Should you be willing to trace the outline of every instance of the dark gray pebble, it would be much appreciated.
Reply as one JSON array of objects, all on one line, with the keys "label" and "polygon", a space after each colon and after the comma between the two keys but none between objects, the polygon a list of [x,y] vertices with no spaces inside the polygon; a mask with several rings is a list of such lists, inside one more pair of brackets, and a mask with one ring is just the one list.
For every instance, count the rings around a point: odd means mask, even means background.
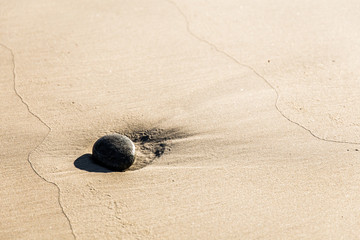
[{"label": "dark gray pebble", "polygon": [[107,135],[102,137],[96,141],[93,147],[92,153],[92,157],[95,162],[109,169],[117,171],[121,171],[125,170],[130,167],[133,163],[135,159],[135,147],[132,141],[127,137],[123,135],[117,134]]}]

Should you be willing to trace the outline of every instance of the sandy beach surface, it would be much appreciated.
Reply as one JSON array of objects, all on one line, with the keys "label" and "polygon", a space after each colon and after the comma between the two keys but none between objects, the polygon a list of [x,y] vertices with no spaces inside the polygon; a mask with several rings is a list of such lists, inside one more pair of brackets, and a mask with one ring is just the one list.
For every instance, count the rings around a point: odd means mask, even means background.
[{"label": "sandy beach surface", "polygon": [[[0,162],[0,239],[360,239],[360,231],[360,6],[359,1],[294,0],[256,1],[184,0],[118,1],[110,0],[74,1],[18,0],[0,2]],[[133,136],[144,133],[165,145],[158,157],[151,142],[138,142],[135,167],[125,172],[112,172],[93,164],[90,155],[93,143],[102,136],[113,131]]]}]

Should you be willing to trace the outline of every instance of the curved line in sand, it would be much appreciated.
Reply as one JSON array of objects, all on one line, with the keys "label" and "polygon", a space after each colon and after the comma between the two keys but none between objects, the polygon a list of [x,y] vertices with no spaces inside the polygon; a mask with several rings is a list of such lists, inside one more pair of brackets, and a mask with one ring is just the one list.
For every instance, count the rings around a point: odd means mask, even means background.
[{"label": "curved line in sand", "polygon": [[190,25],[190,21],[189,21],[187,16],[175,2],[171,0],[164,0],[171,4],[175,6],[175,7],[179,13],[184,18],[186,25],[187,32],[194,38],[201,42],[205,43],[211,47],[216,51],[224,55],[231,60],[237,64],[250,70],[256,75],[260,78],[272,89],[273,89],[276,95],[275,106],[276,110],[281,114],[283,118],[296,125],[303,129],[309,133],[315,138],[323,141],[335,143],[350,144],[356,145],[360,144],[360,142],[343,141],[323,138],[318,136],[315,134],[309,129],[297,122],[291,119],[282,112],[278,106],[278,102],[280,97],[280,95],[277,89],[264,77],[260,74],[252,67],[246,64],[242,63],[234,57],[228,53],[223,50],[218,48],[215,44],[197,35],[191,30]]},{"label": "curved line in sand", "polygon": [[11,55],[12,59],[12,63],[13,67],[12,71],[13,79],[13,89],[18,98],[21,100],[22,104],[26,107],[28,112],[34,117],[38,119],[48,130],[47,134],[46,134],[42,140],[34,149],[30,151],[28,155],[27,160],[31,168],[36,175],[43,180],[48,183],[53,185],[57,188],[58,192],[58,202],[61,209],[61,211],[67,220],[72,234],[74,238],[75,239],[77,238],[76,237],[73,230],[72,225],[69,218],[65,212],[63,207],[61,203],[61,191],[59,186],[54,182],[49,181],[45,177],[41,176],[35,168],[32,162],[31,161],[31,157],[32,153],[36,151],[39,147],[41,145],[45,142],[46,138],[48,137],[52,130],[50,126],[43,120],[42,120],[40,116],[34,113],[31,109],[29,105],[18,91],[16,87],[16,71],[15,56],[13,50],[2,43],[0,43],[0,47],[1,46],[9,51]]}]

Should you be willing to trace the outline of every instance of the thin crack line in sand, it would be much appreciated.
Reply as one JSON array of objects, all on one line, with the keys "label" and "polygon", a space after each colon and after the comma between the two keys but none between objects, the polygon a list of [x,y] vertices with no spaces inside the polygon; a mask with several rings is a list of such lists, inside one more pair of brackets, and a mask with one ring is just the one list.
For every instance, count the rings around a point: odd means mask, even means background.
[{"label": "thin crack line in sand", "polygon": [[359,142],[344,141],[328,139],[323,138],[316,135],[309,129],[299,123],[292,120],[282,112],[278,106],[278,103],[280,95],[278,91],[267,79],[257,72],[254,68],[250,66],[240,62],[234,57],[223,50],[219,49],[216,45],[209,41],[205,39],[200,37],[193,32],[190,27],[190,23],[186,15],[181,9],[174,1],[170,0],[164,0],[166,1],[174,6],[183,17],[186,23],[186,28],[188,33],[193,37],[201,42],[202,42],[208,45],[214,49],[218,52],[224,55],[240,66],[247,68],[260,78],[272,89],[273,89],[276,94],[275,108],[285,119],[303,129],[312,135],[316,139],[328,142],[337,143],[348,144],[352,144],[356,145],[360,144]]},{"label": "thin crack line in sand", "polygon": [[61,203],[61,196],[60,198],[61,191],[59,186],[55,183],[48,180],[39,174],[35,169],[32,162],[31,162],[30,158],[33,152],[35,152],[38,147],[43,144],[46,138],[48,137],[52,130],[50,126],[45,122],[36,114],[31,110],[29,105],[24,99],[18,92],[16,86],[16,72],[15,57],[12,49],[1,43],[0,44],[0,45],[9,51],[12,57],[12,63],[13,67],[12,71],[13,79],[13,89],[15,93],[21,101],[31,115],[39,120],[42,124],[48,128],[48,132],[47,133],[42,140],[34,149],[30,151],[28,155],[27,160],[31,168],[37,176],[46,182],[53,185],[57,188],[58,192],[58,202],[61,209],[61,211],[67,220],[72,234],[75,240],[77,238],[76,237],[73,230],[72,225],[69,218],[65,212],[63,207]]}]

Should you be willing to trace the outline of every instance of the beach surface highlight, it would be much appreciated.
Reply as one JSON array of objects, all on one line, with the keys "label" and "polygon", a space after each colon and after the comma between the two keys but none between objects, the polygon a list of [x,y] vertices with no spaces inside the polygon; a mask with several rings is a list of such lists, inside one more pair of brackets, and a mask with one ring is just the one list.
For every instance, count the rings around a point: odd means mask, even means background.
[{"label": "beach surface highlight", "polygon": [[[123,1],[73,1],[18,0],[0,2],[0,160],[2,164],[0,171],[0,239],[357,239],[360,234],[360,69],[360,4],[356,1],[237,1],[181,1],[177,0]],[[114,133],[124,134],[134,141],[137,154],[134,165],[124,172],[114,172],[95,164],[91,159],[92,145],[102,136]]]}]

